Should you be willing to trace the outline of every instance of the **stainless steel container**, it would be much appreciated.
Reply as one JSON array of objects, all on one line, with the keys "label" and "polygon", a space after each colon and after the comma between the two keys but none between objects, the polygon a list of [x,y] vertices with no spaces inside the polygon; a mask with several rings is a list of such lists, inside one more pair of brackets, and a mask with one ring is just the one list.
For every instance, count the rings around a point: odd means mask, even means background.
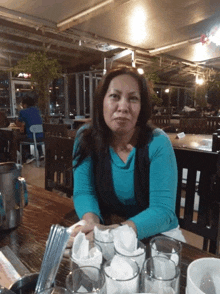
[{"label": "stainless steel container", "polygon": [[5,162],[0,164],[0,229],[11,229],[18,226],[21,222],[23,214],[23,209],[28,203],[28,197],[25,180],[21,176],[21,172],[22,166],[13,162]]}]

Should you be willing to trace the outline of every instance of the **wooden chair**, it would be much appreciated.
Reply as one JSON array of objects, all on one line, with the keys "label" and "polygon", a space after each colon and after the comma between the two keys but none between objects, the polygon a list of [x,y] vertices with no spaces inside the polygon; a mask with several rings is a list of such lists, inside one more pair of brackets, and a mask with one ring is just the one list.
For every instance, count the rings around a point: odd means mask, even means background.
[{"label": "wooden chair", "polygon": [[212,151],[215,152],[220,151],[220,136],[219,132],[216,132],[212,134]]},{"label": "wooden chair", "polygon": [[44,131],[45,135],[45,138],[52,136],[63,137],[68,137],[68,125],[64,124],[54,124],[44,123],[43,126]]},{"label": "wooden chair", "polygon": [[180,132],[182,132],[194,134],[206,134],[207,132],[207,118],[195,118],[185,117],[181,117],[180,120],[180,124],[179,129],[180,127]]},{"label": "wooden chair", "polygon": [[152,123],[157,127],[162,128],[168,126],[170,126],[170,115],[156,115],[152,116]]},{"label": "wooden chair", "polygon": [[32,141],[28,140],[28,138],[25,140],[20,141],[20,154],[19,158],[21,166],[22,164],[22,146],[25,145],[29,145],[29,146],[33,145],[34,147],[34,155],[36,160],[36,164],[38,168],[40,166],[40,162],[39,155],[37,147],[39,145],[44,145],[44,138],[40,138],[39,141],[36,137],[36,134],[39,133],[43,133],[43,128],[42,124],[35,124],[37,125],[32,125],[29,129],[30,131],[33,135],[33,139]]},{"label": "wooden chair", "polygon": [[207,133],[211,134],[217,130],[219,127],[220,129],[220,117],[207,117]]},{"label": "wooden chair", "polygon": [[52,136],[45,139],[45,189],[51,191],[54,189],[61,191],[67,194],[68,197],[71,197],[73,194],[73,183],[72,160],[72,156],[74,139],[67,138],[61,137],[54,137]]},{"label": "wooden chair", "polygon": [[[219,206],[220,198],[220,153],[214,152],[180,149],[174,149],[177,161],[178,169],[178,187],[177,192],[176,213],[179,219],[179,223],[181,228],[201,236],[204,238],[203,245],[203,249],[212,253],[219,254],[220,226],[220,204]],[[187,174],[184,184],[183,177],[184,169],[188,169]],[[185,206],[181,205],[181,200],[185,200]],[[198,208],[195,207],[196,201],[198,201]]]}]

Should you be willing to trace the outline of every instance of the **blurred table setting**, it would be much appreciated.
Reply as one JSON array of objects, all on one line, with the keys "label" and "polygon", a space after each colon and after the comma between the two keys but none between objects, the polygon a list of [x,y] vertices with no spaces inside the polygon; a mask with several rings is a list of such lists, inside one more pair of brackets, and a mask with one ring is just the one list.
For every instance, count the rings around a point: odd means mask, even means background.
[{"label": "blurred table setting", "polygon": [[212,135],[200,134],[192,134],[178,133],[180,134],[172,133],[167,133],[171,141],[174,148],[181,148],[192,149],[201,150],[212,151]]},{"label": "blurred table setting", "polygon": [[[219,260],[216,256],[185,243],[176,242],[174,239],[161,235],[139,241],[130,227],[124,225],[108,232],[100,231],[97,227],[95,234],[93,243],[88,241],[83,233],[79,233],[68,245],[68,249],[61,258],[55,278],[55,286],[67,289],[71,293],[100,293],[104,294],[125,293],[158,293],[162,294],[185,293],[188,280],[187,268],[195,260],[199,260],[206,257],[213,258]],[[34,186],[28,185],[29,203],[23,212],[23,221],[18,227],[12,230],[5,231],[1,231],[0,236],[0,252],[4,253],[3,247],[7,246],[30,273],[35,274],[40,272],[46,250],[47,243],[51,228],[54,224],[64,227],[66,232],[73,224],[77,224],[79,220],[73,207],[72,199],[66,198],[52,192]],[[162,243],[171,242],[166,249],[162,249],[156,239],[164,238]],[[109,241],[109,236],[114,245],[109,245],[104,246],[95,240]],[[15,270],[19,273],[19,269],[7,255],[9,262],[14,265]],[[105,250],[111,252],[110,256],[104,255]],[[200,267],[203,273],[206,273],[204,266]],[[77,286],[74,282],[75,277],[78,277],[77,282]],[[26,275],[28,273],[23,271],[20,276]],[[187,288],[188,294],[192,294],[189,289],[189,285]],[[149,274],[149,270],[154,264],[154,270],[151,269]],[[162,270],[169,268],[169,277],[167,270]],[[0,274],[0,285],[1,283],[1,272]],[[51,291],[45,293],[56,293]],[[211,294],[220,292],[210,292]],[[108,250],[108,246],[112,249]],[[82,284],[78,283],[82,280]]]}]

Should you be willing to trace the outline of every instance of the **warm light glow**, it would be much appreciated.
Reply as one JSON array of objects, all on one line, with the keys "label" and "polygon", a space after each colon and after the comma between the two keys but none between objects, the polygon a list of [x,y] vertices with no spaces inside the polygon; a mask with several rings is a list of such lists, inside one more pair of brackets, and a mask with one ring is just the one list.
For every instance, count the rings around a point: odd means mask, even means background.
[{"label": "warm light glow", "polygon": [[194,45],[194,47],[193,58],[192,58],[194,62],[198,61],[202,61],[208,59],[208,58],[210,55],[210,51],[209,46],[204,46],[201,42]]},{"label": "warm light glow", "polygon": [[141,43],[147,36],[146,28],[147,28],[146,18],[146,14],[144,12],[143,8],[140,6],[136,6],[131,16],[130,17],[130,27],[129,32],[130,30],[130,36],[132,41],[135,42]]},{"label": "warm light glow", "polygon": [[211,33],[209,37],[209,40],[214,43],[218,46],[220,45],[220,28],[215,28]]},{"label": "warm light glow", "polygon": [[169,89],[167,89],[169,88],[165,89],[165,93],[169,93]]},{"label": "warm light glow", "polygon": [[196,84],[200,85],[204,84],[204,79],[202,78],[198,78],[200,77],[196,76]]},{"label": "warm light glow", "polygon": [[19,72],[18,77],[27,78],[31,78],[31,74],[25,73],[20,73]]},{"label": "warm light glow", "polygon": [[137,70],[139,74],[144,74],[144,70],[142,68],[138,68]]}]

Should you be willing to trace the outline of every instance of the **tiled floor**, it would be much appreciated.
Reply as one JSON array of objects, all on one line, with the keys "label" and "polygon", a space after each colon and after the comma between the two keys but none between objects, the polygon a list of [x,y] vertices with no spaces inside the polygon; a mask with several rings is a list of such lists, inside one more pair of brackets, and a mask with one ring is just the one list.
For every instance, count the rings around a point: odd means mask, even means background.
[{"label": "tiled floor", "polygon": [[[36,166],[35,160],[34,162],[33,162],[29,164],[24,164],[22,170],[22,176],[27,180],[25,181],[29,184],[36,185],[36,186],[44,188],[45,178],[44,180],[45,174],[44,161],[41,161],[40,166],[38,169]],[[199,248],[202,248],[202,237],[198,237],[198,236],[194,234],[183,230],[183,233],[186,239],[187,243],[188,243]]]}]

